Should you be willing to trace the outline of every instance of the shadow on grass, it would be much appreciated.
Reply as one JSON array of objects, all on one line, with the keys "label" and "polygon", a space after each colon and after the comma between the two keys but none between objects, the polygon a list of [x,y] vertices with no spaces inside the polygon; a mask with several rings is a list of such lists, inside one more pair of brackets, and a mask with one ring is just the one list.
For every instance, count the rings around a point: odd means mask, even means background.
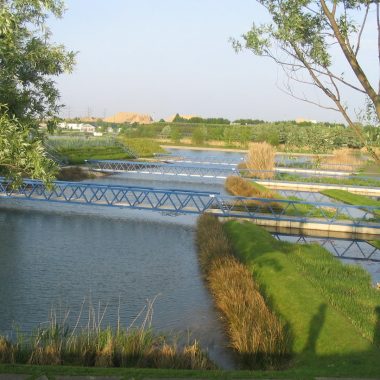
[{"label": "shadow on grass", "polygon": [[322,303],[319,307],[318,311],[313,317],[310,322],[308,339],[306,343],[304,348],[304,352],[311,352],[316,353],[316,345],[326,317],[326,313],[327,305]]}]

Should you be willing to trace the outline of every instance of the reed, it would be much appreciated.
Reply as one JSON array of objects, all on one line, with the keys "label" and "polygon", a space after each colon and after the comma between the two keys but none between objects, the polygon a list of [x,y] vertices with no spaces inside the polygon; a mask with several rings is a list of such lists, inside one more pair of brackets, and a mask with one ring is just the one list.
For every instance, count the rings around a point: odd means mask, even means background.
[{"label": "reed", "polygon": [[216,306],[222,314],[230,344],[243,368],[254,369],[276,369],[284,365],[290,355],[289,344],[289,337],[283,324],[269,308],[261,294],[248,269],[233,256],[231,244],[225,232],[222,224],[213,216],[205,214],[199,217],[197,227],[197,242],[200,265],[205,275],[205,279],[214,298]]},{"label": "reed", "polygon": [[247,156],[245,161],[248,171],[254,172],[256,178],[265,179],[269,179],[274,177],[275,159],[275,151],[271,144],[264,142],[259,143],[250,143]]},{"label": "reed", "polygon": [[333,151],[333,156],[327,157],[322,160],[320,164],[320,168],[325,169],[331,169],[333,165],[337,165],[338,170],[340,165],[343,170],[353,171],[357,171],[361,165],[365,163],[361,155],[361,152],[354,149],[346,148],[341,148]]},{"label": "reed", "polygon": [[228,176],[225,182],[225,187],[228,192],[233,195],[238,196],[248,197],[269,198],[281,198],[280,195],[275,192],[270,190],[266,187],[238,176]]},{"label": "reed", "polygon": [[[68,313],[62,321],[58,321],[55,313],[51,313],[48,325],[39,328],[29,335],[22,335],[18,334],[15,343],[0,335],[0,363],[40,365],[74,365],[92,367],[136,367],[194,369],[215,369],[215,366],[201,349],[197,341],[189,341],[185,344],[180,346],[172,339],[168,339],[162,335],[154,334],[151,325],[153,303],[149,303],[144,309],[145,315],[139,325],[135,326],[135,320],[129,327],[120,327],[119,322],[116,329],[101,327],[105,312],[100,313],[101,317],[96,318],[96,313],[92,306],[89,306],[88,319],[83,328],[79,326],[82,313],[82,308],[77,322],[73,328],[67,325],[66,321]],[[143,316],[142,311],[137,318]]]}]

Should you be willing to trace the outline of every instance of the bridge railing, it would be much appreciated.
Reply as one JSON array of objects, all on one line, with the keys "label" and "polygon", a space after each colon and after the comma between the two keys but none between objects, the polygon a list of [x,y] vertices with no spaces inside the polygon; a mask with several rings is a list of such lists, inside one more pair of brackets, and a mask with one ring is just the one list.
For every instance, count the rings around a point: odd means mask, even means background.
[{"label": "bridge railing", "polygon": [[327,249],[329,251],[336,257],[360,261],[367,261],[380,262],[380,249],[370,244],[364,240],[338,238],[322,237],[312,237],[300,235],[294,236],[278,233],[271,233],[278,241],[288,241],[299,244],[305,244],[316,243]]},{"label": "bridge railing", "polygon": [[376,229],[380,229],[380,207],[370,206],[356,206],[325,202],[321,203],[292,200],[223,196],[218,193],[203,192],[169,189],[160,189],[141,187],[113,185],[104,185],[92,183],[82,183],[58,181],[54,182],[51,188],[46,188],[42,182],[35,180],[25,180],[19,188],[15,189],[10,182],[0,178],[0,196],[11,198],[89,205],[97,205],[177,213],[200,214],[206,212],[211,212],[219,216],[286,222],[329,224],[358,227],[359,226],[369,226]]}]

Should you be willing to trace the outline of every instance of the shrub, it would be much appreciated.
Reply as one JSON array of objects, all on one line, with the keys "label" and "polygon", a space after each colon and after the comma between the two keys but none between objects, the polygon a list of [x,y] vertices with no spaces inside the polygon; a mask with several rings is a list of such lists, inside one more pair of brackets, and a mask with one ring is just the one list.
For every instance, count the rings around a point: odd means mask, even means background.
[{"label": "shrub", "polygon": [[255,171],[256,177],[263,179],[274,178],[275,156],[275,151],[273,147],[269,144],[265,142],[259,143],[250,143],[248,153],[246,159],[246,166],[249,171]]}]

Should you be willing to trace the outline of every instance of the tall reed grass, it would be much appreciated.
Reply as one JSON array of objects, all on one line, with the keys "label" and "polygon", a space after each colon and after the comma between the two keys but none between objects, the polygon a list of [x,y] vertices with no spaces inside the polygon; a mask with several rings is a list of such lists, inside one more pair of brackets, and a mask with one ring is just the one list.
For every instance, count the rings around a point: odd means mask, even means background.
[{"label": "tall reed grass", "polygon": [[[228,176],[225,182],[225,189],[232,195],[242,197],[262,198],[269,199],[284,199],[279,194],[261,185],[246,179],[236,176]],[[271,202],[266,202],[259,199],[252,199],[248,200],[242,199],[239,201],[235,202],[235,209],[239,208],[239,206],[243,209],[250,209],[263,212],[279,211],[283,210],[283,204],[275,201]]]},{"label": "tall reed grass", "polygon": [[228,176],[225,182],[225,187],[228,192],[233,195],[238,196],[248,197],[269,198],[282,198],[279,194],[261,185],[238,176]]},{"label": "tall reed grass", "polygon": [[88,313],[88,320],[84,326],[80,326],[80,322],[83,308],[74,327],[68,326],[66,322],[68,314],[59,322],[55,313],[51,313],[49,323],[45,326],[41,326],[30,335],[17,334],[16,340],[12,341],[0,335],[0,363],[48,365],[71,365],[105,367],[139,367],[162,368],[191,369],[214,369],[215,365],[209,360],[207,355],[201,349],[199,343],[195,340],[184,345],[180,345],[173,339],[168,339],[163,335],[154,334],[151,325],[151,321],[153,310],[153,302],[149,302],[145,310],[145,314],[138,326],[135,321],[143,315],[143,310],[129,327],[121,327],[119,320],[115,329],[101,327],[105,312],[96,312],[90,305]]},{"label": "tall reed grass", "polygon": [[243,368],[254,369],[274,369],[282,367],[290,355],[290,340],[285,327],[267,305],[252,277],[251,273],[233,256],[231,244],[221,224],[215,216],[204,214],[198,218],[196,241],[198,248],[200,265],[209,288],[214,298],[216,306],[222,313],[230,344]]},{"label": "tall reed grass", "polygon": [[250,143],[247,156],[245,161],[246,163],[246,168],[250,171],[254,172],[256,178],[265,179],[273,178],[275,174],[274,172],[275,164],[275,150],[272,145],[265,142],[261,142],[259,143]]}]

